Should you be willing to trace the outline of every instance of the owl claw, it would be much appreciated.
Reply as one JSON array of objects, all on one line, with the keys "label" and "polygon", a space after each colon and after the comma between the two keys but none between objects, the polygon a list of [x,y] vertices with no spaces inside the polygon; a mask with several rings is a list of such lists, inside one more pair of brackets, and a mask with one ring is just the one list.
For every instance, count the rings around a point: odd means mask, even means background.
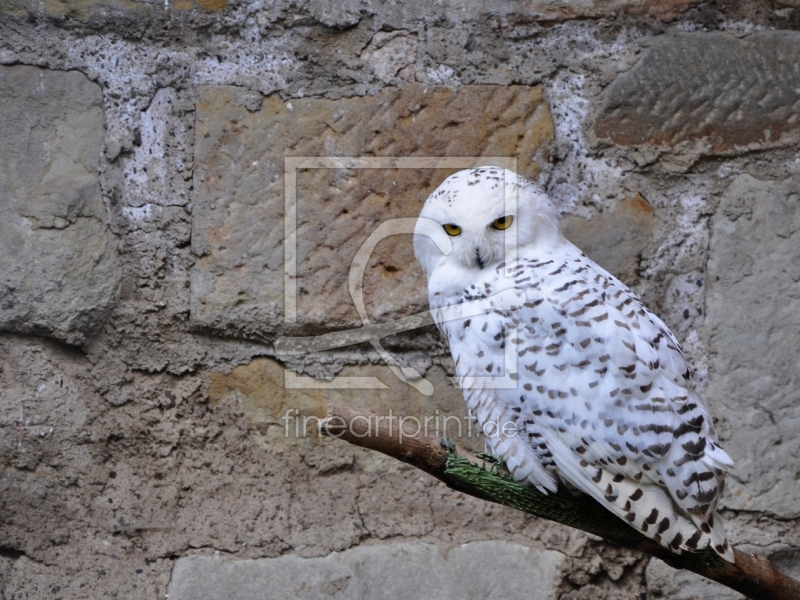
[{"label": "owl claw", "polygon": [[483,453],[477,453],[476,457],[483,460],[483,468],[486,469],[486,462],[491,463],[488,471],[493,472],[501,471],[505,470],[505,462],[503,458],[499,456],[491,454]]}]

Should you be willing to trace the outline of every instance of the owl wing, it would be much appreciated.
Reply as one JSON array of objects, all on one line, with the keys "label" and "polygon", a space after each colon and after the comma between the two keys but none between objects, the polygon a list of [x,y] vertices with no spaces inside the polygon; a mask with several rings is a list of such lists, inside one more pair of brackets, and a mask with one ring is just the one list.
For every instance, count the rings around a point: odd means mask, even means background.
[{"label": "owl wing", "polygon": [[[503,371],[503,343],[500,335],[492,334],[491,338],[485,337],[488,331],[502,331],[508,304],[497,296],[491,297],[484,286],[479,292],[473,284],[472,290],[467,290],[452,302],[445,301],[439,293],[431,295],[430,302],[434,319],[440,331],[447,340],[456,368],[456,374],[471,416],[484,435],[490,453],[504,458],[506,465],[516,480],[535,486],[543,493],[557,491],[555,465],[539,430],[532,428],[524,433],[528,443],[519,444],[520,431],[517,425],[521,415],[521,409],[504,401],[493,384]],[[518,308],[525,299],[525,294],[516,294]],[[466,305],[471,307],[467,310],[462,309]]]},{"label": "owl wing", "polygon": [[732,561],[732,552],[715,511],[725,470],[733,462],[717,444],[710,416],[691,387],[691,376],[679,344],[660,320],[649,312],[629,289],[575,249],[565,257],[517,260],[506,272],[516,288],[525,292],[528,301],[515,310],[497,310],[486,316],[486,328],[465,327],[463,345],[497,356],[511,343],[517,364],[503,365],[509,377],[518,382],[517,388],[491,390],[509,411],[518,410],[521,441],[533,432],[565,481],[592,496],[640,531],[673,550],[703,548],[710,542],[718,553]]}]

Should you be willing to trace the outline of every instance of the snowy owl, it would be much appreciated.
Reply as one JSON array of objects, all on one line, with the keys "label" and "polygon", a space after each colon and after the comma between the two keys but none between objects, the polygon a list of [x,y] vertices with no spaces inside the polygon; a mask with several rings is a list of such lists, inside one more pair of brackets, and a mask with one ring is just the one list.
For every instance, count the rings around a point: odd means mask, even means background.
[{"label": "snowy owl", "polygon": [[733,562],[733,552],[716,509],[726,471],[734,463],[719,445],[709,413],[695,390],[679,343],[661,320],[649,311],[629,288],[591,260],[561,234],[555,206],[540,188],[510,171],[495,166],[460,171],[444,181],[425,201],[414,235],[415,254],[427,277],[429,302],[437,325],[447,339],[468,408],[485,434],[490,452],[503,458],[514,479],[537,487],[542,493],[555,492],[559,483],[589,495],[651,539],[675,552],[701,550],[709,545],[726,560]]}]

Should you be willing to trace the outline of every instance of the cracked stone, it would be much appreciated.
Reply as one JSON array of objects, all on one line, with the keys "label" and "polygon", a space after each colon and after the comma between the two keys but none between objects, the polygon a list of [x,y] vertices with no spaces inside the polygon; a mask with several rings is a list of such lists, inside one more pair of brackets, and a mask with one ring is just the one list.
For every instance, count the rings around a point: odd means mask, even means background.
[{"label": "cracked stone", "polygon": [[99,182],[98,163],[103,145],[105,121],[100,87],[76,71],[63,72],[24,66],[0,67],[0,203],[0,324],[0,330],[51,334],[71,342],[80,342],[83,336],[97,330],[116,299],[120,278],[116,241],[108,229]]},{"label": "cracked stone", "polygon": [[431,544],[414,543],[359,547],[320,558],[307,559],[292,555],[269,559],[234,561],[216,557],[189,556],[176,561],[168,593],[170,600],[186,600],[203,596],[228,598],[232,600],[248,600],[264,597],[264,590],[269,590],[271,597],[354,599],[387,599],[401,597],[422,597],[438,600],[458,599],[468,597],[547,600],[557,597],[555,587],[564,558],[559,552],[533,549],[511,543],[490,541],[465,544],[445,551]]},{"label": "cracked stone", "polygon": [[798,181],[794,178],[783,181],[760,181],[747,174],[736,178],[724,194],[720,206],[712,219],[707,281],[706,324],[711,347],[709,384],[707,392],[712,414],[720,418],[719,430],[723,446],[735,461],[736,469],[727,477],[723,505],[736,510],[767,511],[786,519],[800,517],[797,500],[800,490],[796,457],[800,454],[800,439],[792,433],[800,426],[800,363],[796,352],[800,344],[800,219]]}]

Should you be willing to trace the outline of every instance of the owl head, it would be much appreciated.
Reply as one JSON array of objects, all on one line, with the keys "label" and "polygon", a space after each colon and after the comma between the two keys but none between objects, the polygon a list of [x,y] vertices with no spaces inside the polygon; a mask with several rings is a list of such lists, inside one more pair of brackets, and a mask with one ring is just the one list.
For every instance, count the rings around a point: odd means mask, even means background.
[{"label": "owl head", "polygon": [[447,178],[426,200],[416,226],[414,240],[415,256],[428,276],[437,268],[444,265],[451,269],[478,269],[492,268],[516,253],[517,248],[533,245],[541,245],[543,249],[552,249],[565,241],[559,229],[557,212],[552,202],[538,186],[509,170],[497,167],[488,166],[461,171]]}]

